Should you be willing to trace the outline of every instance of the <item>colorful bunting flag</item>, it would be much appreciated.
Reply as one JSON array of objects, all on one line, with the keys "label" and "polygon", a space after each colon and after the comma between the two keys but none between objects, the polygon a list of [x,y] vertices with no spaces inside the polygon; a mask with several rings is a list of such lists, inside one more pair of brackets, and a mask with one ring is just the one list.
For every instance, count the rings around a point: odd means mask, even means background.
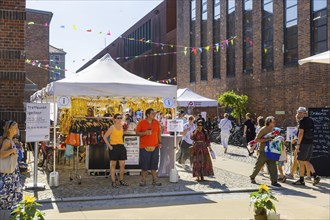
[{"label": "colorful bunting flag", "polygon": [[76,30],[74,31],[78,30],[77,26],[75,25],[73,25],[73,30]]}]

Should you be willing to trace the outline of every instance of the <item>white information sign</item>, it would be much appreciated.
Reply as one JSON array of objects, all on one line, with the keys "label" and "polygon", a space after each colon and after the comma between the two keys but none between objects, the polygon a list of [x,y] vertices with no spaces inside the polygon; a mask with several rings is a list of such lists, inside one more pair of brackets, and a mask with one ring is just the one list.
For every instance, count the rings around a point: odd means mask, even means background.
[{"label": "white information sign", "polygon": [[139,155],[140,137],[138,136],[124,136],[124,144],[126,148],[127,152],[127,159],[125,163],[127,165],[138,165],[139,163]]},{"label": "white information sign", "polygon": [[47,141],[49,141],[50,137],[50,104],[48,103],[27,103],[26,106],[26,142]]},{"label": "white information sign", "polygon": [[202,119],[203,118],[204,118],[206,122],[207,118],[207,113],[205,112],[201,112]]},{"label": "white information sign", "polygon": [[163,102],[164,108],[175,108],[176,106],[176,104],[174,98],[163,98]]},{"label": "white information sign", "polygon": [[296,139],[297,139],[297,127],[287,127],[287,133],[286,131],[287,136],[286,137],[286,141],[291,142],[291,140]]},{"label": "white information sign", "polygon": [[183,120],[179,120],[175,119],[176,120],[167,120],[167,131],[170,132],[183,132]]},{"label": "white information sign", "polygon": [[71,100],[69,96],[59,96],[57,100],[57,104],[58,108],[69,108],[71,105]]}]

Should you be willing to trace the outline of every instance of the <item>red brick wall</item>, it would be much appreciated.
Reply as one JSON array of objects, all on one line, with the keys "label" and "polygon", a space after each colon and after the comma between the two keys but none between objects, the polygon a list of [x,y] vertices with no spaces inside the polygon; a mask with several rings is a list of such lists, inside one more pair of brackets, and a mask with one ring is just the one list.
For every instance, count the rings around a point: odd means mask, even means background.
[{"label": "red brick wall", "polygon": [[0,1],[0,120],[13,119],[17,121],[21,129],[24,129],[25,118],[23,102],[24,92],[25,77],[24,54],[24,50],[25,34],[24,30],[25,12],[25,0],[7,0],[5,1]]},{"label": "red brick wall", "polygon": [[[226,50],[221,50],[221,79],[212,79],[212,52],[209,53],[208,70],[208,81],[200,81],[200,63],[199,54],[196,58],[196,83],[189,83],[190,60],[189,57],[191,54],[177,56],[177,71],[178,87],[182,88],[186,87],[190,88],[194,91],[210,98],[216,98],[217,95],[229,90],[234,90],[239,93],[249,95],[249,111],[254,114],[263,116],[274,115],[278,119],[278,123],[283,126],[296,124],[294,119],[295,111],[299,106],[314,107],[319,107],[330,106],[330,65],[320,64],[307,64],[301,65],[285,66],[283,60],[282,46],[284,42],[283,37],[283,2],[274,0],[274,71],[262,71],[261,52],[261,1],[253,0],[253,28],[254,32],[253,39],[254,46],[253,51],[253,74],[247,74],[243,73],[242,20],[242,1],[236,1],[236,34],[239,40],[235,42],[235,54],[236,70],[235,77],[226,78]],[[298,1],[298,47],[299,59],[310,56],[310,9],[309,0]],[[190,15],[190,1],[177,1],[177,31],[177,44],[182,45],[189,45]],[[220,33],[221,39],[226,39],[226,1],[221,0],[221,31]],[[212,25],[213,19],[212,0],[208,1],[208,41],[210,46],[212,43]],[[200,0],[197,0],[196,15],[197,20],[196,25],[196,42],[198,47],[200,40]],[[330,1],[328,1],[328,48],[330,45]],[[286,111],[286,116],[275,115],[275,111]]]},{"label": "red brick wall", "polygon": [[[40,12],[27,9],[26,18],[27,22],[33,22],[38,25],[25,25],[26,37],[25,49],[26,51],[26,58],[32,60],[36,60],[40,61],[44,65],[49,64],[49,25],[47,26],[43,25],[46,23],[49,24],[52,17],[52,13],[44,12]],[[47,85],[49,81],[49,74],[48,70],[36,67],[30,64],[26,64],[26,77],[39,86],[38,89],[41,89]],[[26,92],[25,96],[25,100],[28,101],[30,96],[34,92]]]}]

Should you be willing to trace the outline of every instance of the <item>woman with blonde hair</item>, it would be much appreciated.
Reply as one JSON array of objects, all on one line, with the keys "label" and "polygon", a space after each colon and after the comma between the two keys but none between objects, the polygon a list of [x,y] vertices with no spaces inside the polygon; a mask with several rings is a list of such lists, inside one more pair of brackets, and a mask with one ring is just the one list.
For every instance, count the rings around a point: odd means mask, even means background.
[{"label": "woman with blonde hair", "polygon": [[[19,170],[17,166],[13,173],[0,173],[0,210],[11,210],[15,209],[16,205],[21,201],[23,196],[22,192],[22,188],[20,178]],[[18,124],[14,121],[6,121],[4,128],[3,136],[0,142],[0,158],[4,158],[8,157],[13,154],[17,154],[17,150],[14,147],[15,145],[13,141],[13,137],[18,134]]]}]

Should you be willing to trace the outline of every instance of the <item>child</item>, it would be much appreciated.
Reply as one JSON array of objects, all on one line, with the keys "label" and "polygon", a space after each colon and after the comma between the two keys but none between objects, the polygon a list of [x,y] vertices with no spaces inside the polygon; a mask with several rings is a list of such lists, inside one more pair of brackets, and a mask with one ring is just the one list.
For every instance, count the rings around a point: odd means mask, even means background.
[{"label": "child", "polygon": [[286,182],[286,176],[284,175],[283,168],[285,162],[287,162],[287,156],[286,147],[284,143],[282,143],[282,149],[280,158],[278,162],[278,170],[280,175],[279,176],[278,180],[284,183]]}]

